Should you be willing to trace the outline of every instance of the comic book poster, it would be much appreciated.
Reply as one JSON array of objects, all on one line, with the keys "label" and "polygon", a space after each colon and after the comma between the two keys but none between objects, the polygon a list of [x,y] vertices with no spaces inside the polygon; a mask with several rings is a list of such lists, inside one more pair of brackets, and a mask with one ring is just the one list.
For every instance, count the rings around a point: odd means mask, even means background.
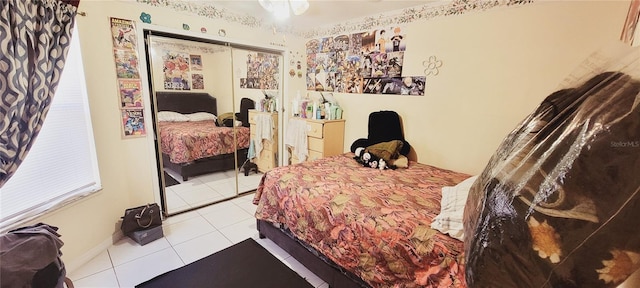
[{"label": "comic book poster", "polygon": [[134,21],[110,17],[112,39],[114,48],[133,50],[137,49],[136,48],[136,39]]},{"label": "comic book poster", "polygon": [[196,73],[192,74],[192,85],[193,89],[204,89],[204,85],[203,74],[194,74]]},{"label": "comic book poster", "polygon": [[350,46],[349,43],[349,36],[345,35],[342,35],[335,37],[334,44],[334,50],[337,51],[349,51]]},{"label": "comic book poster", "polygon": [[402,78],[402,83],[400,91],[400,95],[409,95],[420,96],[424,95],[426,84],[426,76],[408,76]]},{"label": "comic book poster", "polygon": [[379,51],[376,48],[376,31],[371,31],[373,32],[367,32],[361,33],[361,43],[361,53],[367,54],[377,52]]},{"label": "comic book poster", "polygon": [[372,94],[383,94],[406,95],[422,96],[424,93],[426,84],[425,80],[426,76],[407,76],[405,77],[395,77],[373,78],[366,78],[363,93]]},{"label": "comic book poster", "polygon": [[139,79],[138,60],[136,52],[133,50],[118,49],[114,49],[114,55],[116,67],[117,78]]},{"label": "comic book poster", "polygon": [[357,33],[349,35],[349,50],[351,55],[357,55],[362,54],[362,33]]},{"label": "comic book poster", "polygon": [[383,85],[382,80],[383,79],[371,78],[365,78],[364,81],[364,86],[363,93],[372,94],[381,94]]},{"label": "comic book poster", "polygon": [[320,44],[318,40],[316,39],[311,39],[313,40],[309,40],[306,44],[306,55],[313,54],[320,52]]},{"label": "comic book poster", "polygon": [[142,136],[146,135],[144,116],[143,109],[122,109],[122,119],[124,136]]},{"label": "comic book poster", "polygon": [[118,79],[119,90],[121,106],[122,108],[126,108],[137,107],[142,108],[143,104],[142,100],[141,83],[140,79]]},{"label": "comic book poster", "polygon": [[380,78],[388,76],[388,60],[387,53],[376,53],[372,55],[372,72],[371,77],[375,77]]},{"label": "comic book poster", "polygon": [[401,52],[388,52],[387,55],[387,73],[389,77],[400,77],[402,73],[403,61],[404,51],[399,51]]},{"label": "comic book poster", "polygon": [[403,32],[401,27],[393,27],[389,29],[394,33],[391,35],[389,35],[389,39],[388,43],[386,47],[386,52],[394,52],[405,51],[406,49],[406,45],[405,43],[406,37]]},{"label": "comic book poster", "polygon": [[168,50],[164,50],[163,57],[164,89],[171,90],[191,90],[191,78],[189,70],[189,54],[181,52],[177,52]]},{"label": "comic book poster", "polygon": [[315,73],[311,72],[313,73],[307,73],[306,81],[307,85],[307,90],[315,90]]},{"label": "comic book poster", "polygon": [[191,54],[189,60],[190,58],[191,71],[201,71],[203,66],[202,65],[202,59],[201,55],[197,55]]}]

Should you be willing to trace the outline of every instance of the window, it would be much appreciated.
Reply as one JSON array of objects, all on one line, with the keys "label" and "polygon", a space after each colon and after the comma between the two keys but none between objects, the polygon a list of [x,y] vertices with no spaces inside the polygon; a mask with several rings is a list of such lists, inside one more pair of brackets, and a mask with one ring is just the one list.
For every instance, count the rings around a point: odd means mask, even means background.
[{"label": "window", "polygon": [[60,207],[76,199],[97,191],[101,189],[86,90],[78,34],[74,32],[66,63],[54,98],[42,128],[27,156],[14,175],[0,190],[0,230],[4,231],[14,228],[27,221],[39,216],[43,213]]}]

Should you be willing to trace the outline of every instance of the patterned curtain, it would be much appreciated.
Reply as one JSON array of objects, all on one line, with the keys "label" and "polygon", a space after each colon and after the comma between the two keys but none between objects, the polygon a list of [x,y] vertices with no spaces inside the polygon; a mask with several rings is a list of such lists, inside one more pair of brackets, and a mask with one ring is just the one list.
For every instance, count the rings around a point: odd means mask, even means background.
[{"label": "patterned curtain", "polygon": [[70,42],[72,30],[79,0],[72,1],[56,0],[0,0],[0,159],[0,188],[11,177],[26,156],[41,128],[48,111],[63,69]]}]

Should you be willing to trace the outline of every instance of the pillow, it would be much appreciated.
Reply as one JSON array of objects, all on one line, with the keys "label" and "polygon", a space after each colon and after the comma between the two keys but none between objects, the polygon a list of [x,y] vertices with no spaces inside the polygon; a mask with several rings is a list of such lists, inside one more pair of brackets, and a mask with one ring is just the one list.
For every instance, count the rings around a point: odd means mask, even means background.
[{"label": "pillow", "polygon": [[435,229],[456,239],[463,241],[464,234],[463,221],[463,213],[469,191],[478,176],[473,176],[452,187],[448,186],[442,187],[441,212],[432,220],[431,228]]},{"label": "pillow", "polygon": [[189,121],[215,121],[217,120],[217,116],[211,113],[205,112],[198,112],[194,113],[185,115],[189,118]]},{"label": "pillow", "polygon": [[161,111],[157,113],[158,117],[158,121],[180,122],[184,122],[189,121],[189,118],[185,115],[172,111]]},{"label": "pillow", "polygon": [[388,162],[393,159],[397,159],[399,157],[400,153],[399,153],[403,146],[403,142],[400,140],[393,140],[391,141],[378,143],[373,145],[368,146],[365,150],[372,154],[373,154],[380,158],[384,159],[387,163]]}]

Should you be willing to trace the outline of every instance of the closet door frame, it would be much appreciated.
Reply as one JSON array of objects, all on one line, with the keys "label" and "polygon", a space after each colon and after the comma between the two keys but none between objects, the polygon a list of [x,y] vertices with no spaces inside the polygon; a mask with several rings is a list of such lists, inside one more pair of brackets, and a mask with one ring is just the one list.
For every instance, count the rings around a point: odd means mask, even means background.
[{"label": "closet door frame", "polygon": [[[283,104],[284,95],[288,95],[288,82],[284,74],[284,64],[289,56],[285,53],[285,46],[263,45],[243,40],[196,32],[140,23],[136,25],[138,43],[142,43],[146,45],[138,45],[138,55],[139,67],[145,67],[139,71],[143,89],[142,96],[145,100],[143,108],[147,122],[154,121],[146,125],[149,156],[155,169],[151,171],[152,175],[154,201],[160,204],[165,217],[176,215],[241,196],[247,193],[238,193],[238,176],[235,177],[236,197],[227,198],[204,205],[183,210],[173,213],[168,213],[167,207],[166,196],[162,179],[162,160],[157,149],[157,132],[155,128],[157,116],[154,110],[156,103],[149,103],[156,98],[151,96],[151,82],[150,64],[147,58],[147,51],[146,34],[162,36],[185,40],[229,46],[232,50],[236,48],[280,55],[283,60],[281,67],[278,102]],[[236,99],[235,92],[233,92],[233,111],[241,99]],[[281,131],[283,117],[278,117],[278,129]],[[282,144],[278,146],[278,155],[282,155],[283,149]],[[283,113],[283,105],[279,105],[278,112]],[[278,160],[278,165],[283,165],[282,156]],[[241,163],[236,163],[236,171],[240,168]],[[232,84],[232,91],[238,88]],[[283,133],[278,133],[278,137],[282,138]],[[230,58],[231,65],[233,69],[233,62]],[[278,143],[284,142],[280,138]],[[233,74],[234,70],[229,72]]]}]

